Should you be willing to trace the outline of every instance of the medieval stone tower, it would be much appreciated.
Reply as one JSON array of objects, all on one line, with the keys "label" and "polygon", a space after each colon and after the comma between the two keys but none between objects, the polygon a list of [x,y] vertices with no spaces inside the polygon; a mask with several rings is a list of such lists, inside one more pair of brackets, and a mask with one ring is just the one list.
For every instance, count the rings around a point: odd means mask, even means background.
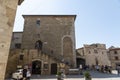
[{"label": "medieval stone tower", "polygon": [[0,0],[0,80],[4,80],[6,68],[8,58],[10,45],[11,38],[12,34],[14,21],[17,7],[17,5],[20,5],[21,4],[23,0]]},{"label": "medieval stone tower", "polygon": [[42,52],[45,53],[53,54],[63,56],[63,62],[64,60],[68,61],[65,63],[69,64],[73,64],[70,66],[74,67],[76,66],[76,62],[75,45],[75,31],[74,27],[75,27],[74,23],[75,21],[76,15],[23,15],[24,19],[24,27],[22,41],[22,48],[25,49],[35,49],[35,46],[37,41],[41,41],[42,43]]}]

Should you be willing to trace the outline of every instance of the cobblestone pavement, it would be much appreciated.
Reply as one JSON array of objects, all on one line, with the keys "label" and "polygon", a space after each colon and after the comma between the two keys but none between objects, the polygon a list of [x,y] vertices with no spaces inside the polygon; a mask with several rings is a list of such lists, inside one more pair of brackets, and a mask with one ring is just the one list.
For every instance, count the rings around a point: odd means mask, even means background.
[{"label": "cobblestone pavement", "polygon": [[[91,77],[92,75],[92,80],[120,80],[120,75],[118,75],[116,71],[113,71],[112,74],[104,73],[99,72],[95,71],[90,71]],[[55,75],[49,76],[45,76],[33,75],[30,80],[57,80]],[[65,79],[63,80],[85,80],[83,75],[67,75]],[[8,80],[10,80],[9,78]]]},{"label": "cobblestone pavement", "polygon": [[[99,72],[95,71],[90,71],[90,73],[92,76],[92,80],[120,80],[120,75],[118,75],[116,71],[113,71],[112,74],[104,73]],[[51,76],[34,76],[32,77],[33,79],[30,80],[34,80],[57,80],[55,75]],[[63,80],[85,80],[83,75],[67,75],[65,79]],[[36,77],[36,79],[35,78]]]}]

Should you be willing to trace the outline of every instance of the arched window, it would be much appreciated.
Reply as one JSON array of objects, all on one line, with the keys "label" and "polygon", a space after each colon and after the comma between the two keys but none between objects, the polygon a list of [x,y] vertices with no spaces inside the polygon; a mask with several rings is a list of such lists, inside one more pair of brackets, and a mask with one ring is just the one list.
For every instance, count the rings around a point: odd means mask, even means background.
[{"label": "arched window", "polygon": [[36,41],[35,45],[35,49],[37,49],[42,50],[42,46],[43,44],[41,40],[37,40],[39,41]]}]

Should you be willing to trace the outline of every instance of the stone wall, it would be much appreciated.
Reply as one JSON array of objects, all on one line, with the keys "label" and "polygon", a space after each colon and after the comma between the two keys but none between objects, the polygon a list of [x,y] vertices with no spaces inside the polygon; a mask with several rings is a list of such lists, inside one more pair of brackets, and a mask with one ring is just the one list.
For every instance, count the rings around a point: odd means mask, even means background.
[{"label": "stone wall", "polygon": [[109,58],[107,52],[107,48],[106,50],[105,44],[94,44],[90,45],[89,46],[87,45],[88,46],[84,45],[84,47],[86,59],[86,64],[89,65],[104,65],[105,66],[106,65],[111,66]]},{"label": "stone wall", "polygon": [[106,46],[105,48],[105,44],[93,44],[89,45],[84,45],[84,47],[77,50],[77,52],[78,52],[80,56],[84,58],[85,56],[86,64],[87,65],[91,66],[94,65],[104,65],[105,66],[106,65],[111,66],[111,65],[107,51]]},{"label": "stone wall", "polygon": [[116,48],[112,49],[109,49],[109,58],[111,62],[111,65],[113,69],[116,69],[117,66],[120,66],[120,48]]},{"label": "stone wall", "polygon": [[4,80],[5,73],[6,67],[7,62],[8,58],[9,51],[10,45],[12,34],[13,29],[13,25],[15,17],[16,9],[18,4],[18,0],[0,0],[0,80]]},{"label": "stone wall", "polygon": [[[13,32],[12,39],[11,39],[11,46],[10,46],[10,49],[16,49],[16,48],[19,48],[19,46],[21,46],[22,43],[22,34],[23,32]],[[16,44],[19,44],[19,45],[16,45]],[[21,48],[21,47],[20,48]]]},{"label": "stone wall", "polygon": [[[57,72],[59,69],[59,64],[61,63],[54,58],[46,54],[40,52],[38,53],[39,52],[35,49],[33,49],[27,50],[29,49],[24,50],[20,49],[13,49],[15,50],[11,50],[10,53],[8,60],[7,68],[6,73],[6,78],[11,77],[12,73],[16,71],[17,70],[17,66],[22,66],[22,68],[26,65],[27,65],[32,68],[32,62],[35,61],[40,61],[41,63],[41,75],[50,75],[51,73],[51,64],[55,63],[56,65],[57,63]],[[23,60],[20,60],[20,56],[21,54],[24,55]],[[48,66],[48,68],[45,68],[44,65],[45,64],[49,65]],[[67,65],[66,66],[67,68]]]},{"label": "stone wall", "polygon": [[[23,16],[25,20],[23,33],[22,48],[29,49],[34,49],[35,47],[35,43],[37,40],[41,40],[43,42],[43,46],[42,51],[45,53],[53,53],[58,54],[64,56],[65,56],[66,59],[68,59],[69,63],[70,61],[75,68],[76,62],[75,56],[76,58],[75,49],[75,36],[74,25],[75,17],[77,16],[73,15],[23,15]],[[70,40],[67,43],[65,40],[66,38]]]}]

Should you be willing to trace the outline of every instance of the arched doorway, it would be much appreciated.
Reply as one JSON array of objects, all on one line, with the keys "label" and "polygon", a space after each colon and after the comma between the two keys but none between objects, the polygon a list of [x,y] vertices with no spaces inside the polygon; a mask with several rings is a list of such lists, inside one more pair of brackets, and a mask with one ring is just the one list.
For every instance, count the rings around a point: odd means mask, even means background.
[{"label": "arched doorway", "polygon": [[41,74],[41,61],[35,60],[37,61],[33,61],[32,64],[32,74]]},{"label": "arched doorway", "polygon": [[81,63],[84,68],[85,64],[85,59],[79,58],[76,59],[77,63],[77,67],[78,69]]},{"label": "arched doorway", "polygon": [[52,63],[51,66],[51,74],[55,75],[56,73],[57,75],[57,64],[56,63]]}]

